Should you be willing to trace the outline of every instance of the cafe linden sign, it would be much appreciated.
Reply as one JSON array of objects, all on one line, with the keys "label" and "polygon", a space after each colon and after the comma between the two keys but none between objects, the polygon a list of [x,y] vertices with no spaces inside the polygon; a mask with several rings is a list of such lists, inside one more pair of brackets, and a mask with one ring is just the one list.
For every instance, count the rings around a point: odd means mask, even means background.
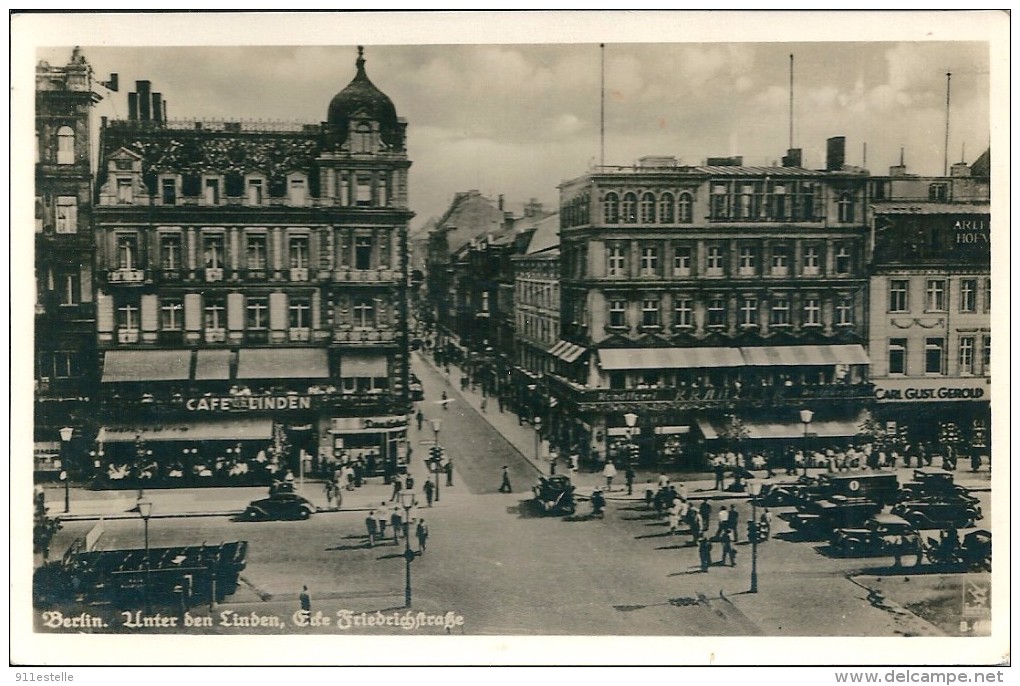
[{"label": "cafe linden sign", "polygon": [[928,384],[916,379],[906,379],[896,382],[887,380],[877,381],[874,390],[874,397],[878,402],[917,401],[927,402],[968,400],[973,401],[987,401],[991,398],[986,388],[987,379],[973,379],[934,381]]},{"label": "cafe linden sign", "polygon": [[237,396],[221,397],[213,396],[188,399],[185,403],[186,409],[191,411],[214,412],[235,412],[281,410],[306,410],[311,409],[311,396],[282,395],[280,396]]}]

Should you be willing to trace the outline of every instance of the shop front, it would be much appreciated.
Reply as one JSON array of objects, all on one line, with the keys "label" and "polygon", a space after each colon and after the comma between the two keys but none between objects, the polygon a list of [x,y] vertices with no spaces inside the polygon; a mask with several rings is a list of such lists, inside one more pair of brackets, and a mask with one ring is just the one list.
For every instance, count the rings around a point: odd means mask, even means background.
[{"label": "shop front", "polygon": [[321,435],[327,443],[330,454],[328,459],[332,464],[339,465],[358,462],[363,466],[364,473],[370,476],[385,475],[387,483],[396,474],[406,472],[410,456],[410,448],[408,440],[408,418],[402,414],[370,417],[338,417],[324,418]]}]

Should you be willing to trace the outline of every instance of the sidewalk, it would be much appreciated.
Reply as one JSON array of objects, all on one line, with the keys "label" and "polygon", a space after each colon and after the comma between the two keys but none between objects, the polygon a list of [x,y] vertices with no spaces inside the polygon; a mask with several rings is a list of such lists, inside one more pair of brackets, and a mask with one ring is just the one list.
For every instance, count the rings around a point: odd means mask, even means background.
[{"label": "sidewalk", "polygon": [[[467,404],[501,433],[536,470],[540,475],[551,475],[548,441],[541,440],[536,448],[535,432],[529,423],[520,423],[517,414],[508,409],[500,411],[497,398],[488,397],[485,412],[481,408],[482,395],[480,390],[461,390],[460,381],[464,373],[455,363],[451,363],[448,381],[448,395]],[[659,472],[638,468],[632,494],[627,496],[622,469],[618,471],[611,491],[605,491],[605,481],[600,472],[593,472],[583,469],[570,475],[579,496],[588,497],[596,486],[602,486],[608,500],[643,500],[646,483],[655,484]],[[698,499],[747,499],[747,494],[716,490],[714,474],[702,472],[665,472],[672,481],[686,483],[688,495]],[[954,482],[975,491],[991,491],[991,474],[986,466],[976,473],[969,471],[969,466],[962,463],[954,473]],[[416,351],[411,354],[445,378],[445,372],[435,365],[430,357]],[[901,484],[913,479],[913,468],[899,467],[895,471]],[[775,482],[794,482],[799,476],[786,476],[783,470],[776,470],[776,476],[768,480]],[[560,455],[557,461],[556,474],[568,474],[566,456]],[[808,473],[814,477],[827,471],[820,468],[811,468]],[[758,479],[765,480],[767,475],[763,469],[754,474]]]}]

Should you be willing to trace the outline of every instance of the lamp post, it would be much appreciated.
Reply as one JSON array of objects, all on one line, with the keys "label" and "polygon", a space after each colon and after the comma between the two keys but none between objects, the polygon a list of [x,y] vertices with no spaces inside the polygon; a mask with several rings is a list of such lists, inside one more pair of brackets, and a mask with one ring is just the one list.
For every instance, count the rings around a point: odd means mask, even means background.
[{"label": "lamp post", "polygon": [[804,426],[804,476],[807,476],[808,472],[808,464],[807,441],[809,434],[809,426],[813,419],[814,413],[811,409],[802,409],[800,412],[800,419]]},{"label": "lamp post", "polygon": [[152,502],[145,500],[138,500],[136,507],[144,523],[144,562],[145,578],[143,591],[144,605],[145,611],[149,613],[150,568],[149,537],[149,530],[148,526],[152,511]]},{"label": "lamp post", "polygon": [[442,423],[441,419],[436,418],[431,420],[431,424],[434,435],[434,440],[436,449],[436,458],[434,462],[435,486],[435,500],[438,504],[440,500],[441,448],[439,444],[439,435]]},{"label": "lamp post", "polygon": [[405,526],[404,536],[405,540],[405,549],[403,555],[405,562],[405,607],[410,609],[412,601],[411,572],[411,564],[415,557],[415,552],[411,549],[409,537],[410,529],[409,514],[411,509],[415,504],[415,497],[414,493],[407,491],[401,491],[400,500],[405,512],[404,522]]},{"label": "lamp post", "polygon": [[69,444],[73,436],[73,427],[67,426],[60,429],[59,432],[61,439],[61,467],[60,478],[64,483],[64,512],[69,514],[69,484],[68,461],[68,454],[70,450]]},{"label": "lamp post", "polygon": [[752,509],[752,518],[748,533],[752,546],[751,582],[749,593],[758,593],[757,550],[759,529],[756,509],[757,499],[761,491],[761,484],[757,479],[752,479],[747,481],[747,490],[751,497]]}]

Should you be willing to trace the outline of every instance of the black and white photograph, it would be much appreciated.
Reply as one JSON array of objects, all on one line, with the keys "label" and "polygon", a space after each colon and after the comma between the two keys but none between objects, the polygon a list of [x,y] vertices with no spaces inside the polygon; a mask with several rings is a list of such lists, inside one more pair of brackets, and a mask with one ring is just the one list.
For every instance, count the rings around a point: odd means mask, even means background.
[{"label": "black and white photograph", "polygon": [[531,12],[11,14],[11,666],[22,665],[822,665],[1009,666],[1008,14],[996,12]]}]

